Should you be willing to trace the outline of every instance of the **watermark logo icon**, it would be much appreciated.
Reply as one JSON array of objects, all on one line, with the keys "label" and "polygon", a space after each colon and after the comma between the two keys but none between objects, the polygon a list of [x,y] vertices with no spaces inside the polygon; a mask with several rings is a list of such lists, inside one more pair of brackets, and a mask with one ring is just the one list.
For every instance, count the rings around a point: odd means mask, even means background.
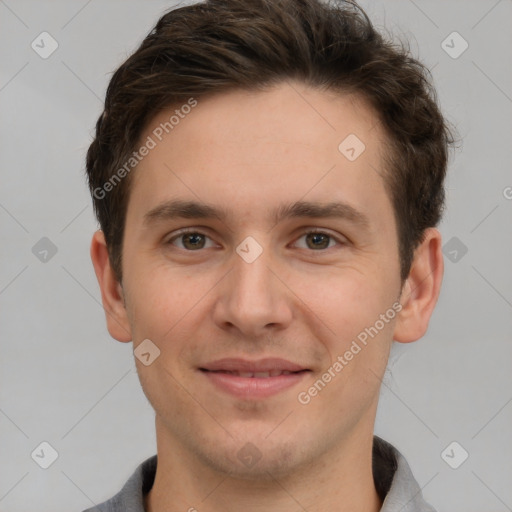
[{"label": "watermark logo icon", "polygon": [[453,469],[457,469],[466,461],[470,454],[457,442],[453,440],[441,453],[441,458]]},{"label": "watermark logo icon", "polygon": [[42,237],[32,248],[32,252],[42,263],[46,263],[52,259],[58,251],[57,247],[50,239],[46,237]]},{"label": "watermark logo icon", "polygon": [[251,236],[248,236],[237,246],[236,251],[242,259],[248,263],[252,263],[260,256],[263,251],[263,249],[259,243]]},{"label": "watermark logo icon", "polygon": [[58,453],[52,445],[46,441],[42,441],[31,453],[31,458],[43,469],[47,469],[56,461],[58,457]]},{"label": "watermark logo icon", "polygon": [[339,144],[338,149],[349,161],[353,162],[365,151],[366,147],[364,143],[354,134],[350,134]]},{"label": "watermark logo icon", "polygon": [[240,461],[248,467],[251,468],[258,463],[262,456],[260,450],[252,443],[248,442],[238,451],[237,456]]},{"label": "watermark logo icon", "polygon": [[454,263],[458,263],[468,252],[468,248],[459,238],[454,236],[443,246],[443,253],[450,261]]},{"label": "watermark logo icon", "polygon": [[467,50],[469,46],[468,42],[464,39],[460,33],[454,31],[447,36],[441,43],[441,48],[453,59],[457,59]]},{"label": "watermark logo icon", "polygon": [[145,339],[134,349],[134,353],[135,357],[141,361],[143,365],[148,366],[152,364],[160,355],[160,350],[156,344],[149,339]]},{"label": "watermark logo icon", "polygon": [[43,59],[48,59],[57,49],[59,45],[57,41],[47,32],[43,31],[32,41],[31,46],[34,51]]}]

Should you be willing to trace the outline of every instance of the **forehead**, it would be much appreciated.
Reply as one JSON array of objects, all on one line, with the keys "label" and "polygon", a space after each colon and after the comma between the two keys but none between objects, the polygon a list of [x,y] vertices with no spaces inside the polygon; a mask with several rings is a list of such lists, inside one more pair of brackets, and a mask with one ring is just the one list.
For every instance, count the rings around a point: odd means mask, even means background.
[{"label": "forehead", "polygon": [[387,143],[376,113],[361,99],[355,96],[309,88],[299,83],[287,82],[265,91],[251,92],[238,90],[197,99],[197,106],[181,109],[179,104],[161,112],[148,125],[140,141],[153,140],[154,146],[138,165],[134,173],[129,203],[144,204],[147,210],[172,196],[214,203],[236,205],[254,211],[258,205],[296,201],[302,198],[318,201],[325,197],[350,203],[362,210],[389,206],[383,181],[382,154]]}]

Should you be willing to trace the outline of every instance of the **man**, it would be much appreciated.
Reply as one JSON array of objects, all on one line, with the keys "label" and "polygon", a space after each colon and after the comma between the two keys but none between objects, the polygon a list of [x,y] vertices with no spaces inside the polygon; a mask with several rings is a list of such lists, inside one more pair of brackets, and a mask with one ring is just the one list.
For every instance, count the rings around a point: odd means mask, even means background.
[{"label": "man", "polygon": [[439,294],[443,271],[440,233],[436,228],[444,201],[443,183],[451,138],[422,65],[376,33],[363,11],[351,2],[328,5],[315,0],[215,0],[174,9],[162,17],[140,47],[114,74],[86,161],[89,184],[101,229],[92,236],[91,255],[101,290],[109,333],[120,342],[132,342],[141,385],[156,414],[157,455],[142,463],[117,496],[91,510],[152,512],[199,511],[430,511],[405,459],[392,445],[373,435],[380,386],[393,340],[406,344],[423,336]]}]

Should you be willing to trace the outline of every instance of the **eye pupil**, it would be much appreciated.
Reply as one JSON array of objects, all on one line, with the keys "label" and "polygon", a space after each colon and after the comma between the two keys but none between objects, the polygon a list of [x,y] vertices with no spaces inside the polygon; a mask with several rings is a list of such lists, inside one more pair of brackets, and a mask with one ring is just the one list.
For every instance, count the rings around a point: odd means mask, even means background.
[{"label": "eye pupil", "polygon": [[[329,244],[329,236],[325,234],[319,233],[309,233],[307,236],[308,240],[313,242],[313,248],[317,249],[320,248],[326,248]],[[320,244],[316,243],[320,241]],[[321,242],[323,241],[324,243]]]},{"label": "eye pupil", "polygon": [[191,242],[191,248],[196,248],[196,249],[201,245],[201,241],[203,241],[204,243],[203,235],[197,233],[193,233],[191,234],[187,234],[183,236],[184,244],[185,247],[187,247],[187,241],[193,240]]}]

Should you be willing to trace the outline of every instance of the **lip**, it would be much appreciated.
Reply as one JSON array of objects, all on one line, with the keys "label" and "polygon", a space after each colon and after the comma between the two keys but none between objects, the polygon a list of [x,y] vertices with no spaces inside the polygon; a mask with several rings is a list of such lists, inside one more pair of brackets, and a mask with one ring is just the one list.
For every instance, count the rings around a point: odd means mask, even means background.
[{"label": "lip", "polygon": [[[301,381],[310,370],[304,367],[286,360],[277,358],[270,358],[253,361],[243,359],[227,358],[209,363],[199,368],[202,374],[217,388],[238,398],[247,399],[257,399],[266,398],[289,389]],[[257,373],[273,372],[277,371],[290,372],[281,375],[264,377],[258,376],[243,376],[227,372]]]},{"label": "lip", "polygon": [[212,371],[218,371],[222,370],[227,371],[256,372],[266,372],[276,370],[295,372],[303,370],[307,370],[307,368],[298,364],[289,361],[284,359],[276,358],[267,358],[254,361],[238,358],[225,358],[208,363],[200,368]]}]

